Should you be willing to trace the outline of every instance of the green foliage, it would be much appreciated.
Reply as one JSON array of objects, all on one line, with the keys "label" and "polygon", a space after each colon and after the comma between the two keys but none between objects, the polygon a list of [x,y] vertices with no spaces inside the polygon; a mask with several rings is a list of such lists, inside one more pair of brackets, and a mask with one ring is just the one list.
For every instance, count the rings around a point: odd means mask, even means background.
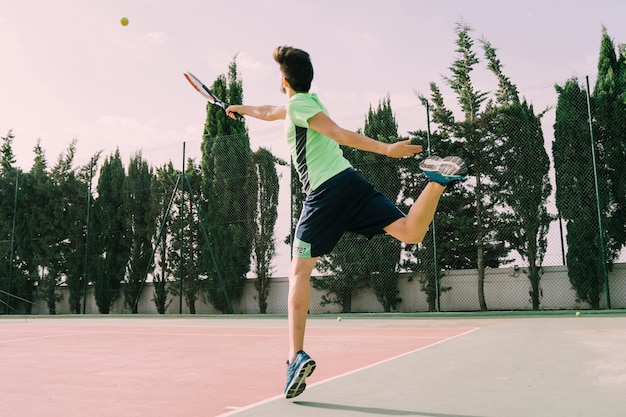
[{"label": "green foliage", "polygon": [[[253,161],[249,138],[244,123],[226,117],[222,110],[213,106],[207,108],[207,116],[203,138],[201,169],[202,173],[203,221],[207,229],[219,272],[208,262],[211,258],[207,246],[203,246],[207,278],[207,296],[212,305],[220,311],[229,312],[229,300],[239,298],[242,294],[250,264],[252,249],[252,237],[256,231],[257,188],[256,168]],[[234,59],[229,67],[228,78],[220,75],[213,84],[212,89],[218,96],[225,97],[232,103],[241,103],[242,99],[241,81],[238,77],[236,63]]]},{"label": "green foliage", "polygon": [[[1,263],[0,268],[12,265],[7,272],[11,274],[11,283],[0,280],[11,294],[7,307],[12,311],[20,311],[29,312],[36,296],[46,302],[50,314],[56,314],[56,305],[61,299],[57,290],[59,285],[65,283],[70,289],[69,305],[72,312],[79,313],[83,289],[84,257],[85,213],[88,190],[83,174],[72,167],[77,142],[73,140],[66,151],[60,155],[52,170],[49,170],[44,152],[38,142],[34,149],[35,159],[30,171],[14,178],[11,184],[13,189],[10,195],[10,202],[15,201],[15,216],[12,203],[9,214],[7,205],[1,205],[2,218],[12,219],[0,227],[5,234],[15,219],[15,239],[6,240],[12,243],[11,256],[1,248],[2,257],[7,256],[7,263]],[[0,193],[9,197],[6,179],[12,178],[0,174]],[[6,155],[10,154],[10,146],[5,146]]]},{"label": "green foliage", "polygon": [[132,313],[138,313],[136,301],[140,295],[143,283],[153,266],[153,255],[152,242],[154,238],[155,228],[156,205],[152,195],[153,172],[139,152],[129,160],[128,174],[124,184],[124,209],[128,219],[130,251],[130,255],[124,287],[124,299],[126,306],[130,308]]},{"label": "green foliage", "polygon": [[550,164],[541,127],[541,118],[544,114],[535,115],[533,107],[524,100],[520,101],[517,88],[503,73],[501,64],[496,55],[496,51],[489,42],[482,41],[489,68],[500,80],[495,104],[491,103],[488,110],[492,115],[492,134],[495,144],[494,156],[500,162],[491,173],[494,186],[491,193],[500,206],[500,237],[528,263],[528,277],[531,284],[530,293],[533,309],[538,311],[540,303],[540,282],[542,271],[541,267],[547,248],[546,236],[553,217],[547,210],[547,203],[552,191],[549,176]]},{"label": "green foliage", "polygon": [[[615,259],[626,242],[626,182],[623,173],[626,168],[626,91],[626,56],[622,47],[617,55],[614,43],[603,28],[598,67],[598,76],[590,104],[593,133],[593,145],[589,124],[586,92],[579,86],[577,78],[571,79],[563,86],[555,86],[559,95],[555,127],[554,156],[557,175],[557,206],[567,223],[568,263],[568,274],[579,300],[587,302],[594,308],[599,308],[605,277],[605,266],[601,264],[603,257],[609,263]],[[595,161],[598,177],[598,192],[596,196],[593,166]],[[594,161],[591,145],[595,147],[596,156]],[[603,224],[603,230],[599,230],[599,221]],[[601,246],[606,237],[605,247]],[[598,220],[598,207],[601,216]]]},{"label": "green foliage", "polygon": [[16,303],[16,299],[10,296],[13,290],[14,278],[14,235],[13,231],[14,207],[14,203],[16,196],[16,182],[20,172],[13,167],[15,160],[13,153],[12,144],[14,137],[12,131],[9,131],[6,136],[1,137],[2,145],[0,149],[0,292],[0,313],[5,314],[15,311]]},{"label": "green foliage", "polygon": [[103,314],[108,314],[113,303],[119,296],[122,283],[124,279],[130,251],[130,245],[128,225],[128,218],[124,210],[124,184],[126,176],[118,150],[105,161],[101,169],[97,187],[98,198],[95,200],[93,230],[97,238],[92,247],[93,253],[98,255],[97,266],[97,273],[94,280],[94,287],[96,302],[99,312]]},{"label": "green foliage", "polygon": [[[476,89],[472,81],[472,71],[480,61],[473,49],[474,42],[470,35],[472,28],[463,22],[457,24],[456,32],[457,36],[457,57],[450,68],[452,76],[444,78],[455,94],[463,119],[457,121],[453,112],[446,106],[442,92],[435,83],[431,83],[431,99],[433,106],[433,120],[438,126],[441,136],[452,142],[459,141],[463,143],[458,153],[472,167],[471,172],[474,197],[474,213],[476,253],[476,266],[478,270],[478,297],[481,310],[488,310],[484,292],[484,275],[488,251],[494,251],[501,257],[506,256],[506,250],[497,232],[499,220],[495,205],[495,199],[490,196],[490,176],[497,168],[498,160],[495,156],[496,145],[492,131],[494,114],[490,106],[485,106],[488,97],[487,93]],[[507,80],[497,73],[499,63],[494,58],[493,51],[488,43],[483,43],[485,51],[490,62],[488,68],[498,76],[501,88]]]},{"label": "green foliage", "polygon": [[598,76],[593,93],[592,108],[595,140],[598,144],[598,158],[608,181],[609,204],[611,208],[606,214],[606,241],[609,254],[608,258],[611,262],[626,243],[626,177],[624,173],[626,169],[626,51],[623,47],[618,56],[614,43],[604,27],[602,36],[598,66]]},{"label": "green foliage", "polygon": [[189,309],[190,314],[196,314],[195,303],[201,295],[201,274],[204,263],[202,252],[203,237],[201,232],[200,221],[200,215],[194,203],[198,198],[197,194],[201,187],[201,180],[200,169],[193,160],[188,159],[184,179],[182,179],[175,203],[178,208],[178,212],[172,216],[171,231],[172,235],[171,252],[169,256],[173,263],[172,272],[177,280],[176,287],[170,286],[169,290],[173,293],[179,295],[181,290]]},{"label": "green foliage", "polygon": [[13,152],[12,143],[15,137],[10,129],[6,136],[2,137],[2,145],[0,148],[0,173],[4,176],[8,175],[14,171],[15,157]]},{"label": "green foliage", "polygon": [[535,115],[532,107],[525,102],[516,101],[499,109],[500,116],[494,130],[499,142],[499,157],[506,169],[494,174],[493,178],[499,189],[498,198],[503,202],[502,229],[502,238],[528,262],[528,275],[531,285],[530,294],[534,310],[539,310],[540,294],[541,265],[547,248],[546,236],[553,217],[547,210],[547,202],[552,190],[549,178],[550,163],[544,143],[544,138],[541,130],[540,117]]},{"label": "green foliage", "polygon": [[[568,251],[567,255],[568,275],[579,300],[587,302],[594,308],[599,308],[600,295],[603,287],[602,260],[599,235],[597,227],[598,222],[596,205],[590,202],[596,201],[592,154],[590,147],[591,141],[587,115],[586,94],[580,87],[576,79],[571,79],[562,86],[555,86],[559,96],[556,113],[555,138],[553,145],[553,155],[555,163],[557,185],[556,196],[556,203],[562,217],[567,223],[567,239]],[[600,181],[600,207],[604,214],[607,208],[607,185]]]},{"label": "green foliage", "polygon": [[[56,245],[56,249],[59,260],[59,268],[65,276],[65,283],[69,289],[69,302],[70,312],[77,314],[81,312],[81,301],[85,291],[87,276],[95,276],[96,268],[95,256],[85,257],[85,251],[88,247],[86,240],[89,236],[88,212],[92,211],[93,201],[91,195],[91,188],[92,178],[100,157],[100,152],[93,155],[88,164],[77,169],[72,166],[76,149],[76,140],[73,140],[65,152],[59,158],[51,173],[52,180],[56,191],[57,204],[54,205],[54,220],[55,228],[58,232],[58,241]],[[95,237],[92,232],[91,241]]]},{"label": "green foliage", "polygon": [[57,202],[48,169],[44,152],[38,140],[34,150],[35,156],[34,164],[29,172],[23,177],[26,190],[22,194],[24,206],[20,213],[25,216],[23,227],[24,246],[17,250],[24,254],[29,253],[26,272],[31,282],[37,282],[43,297],[47,304],[50,314],[56,314],[56,303],[61,299],[56,293],[56,286],[62,282],[61,271],[55,248],[58,230],[55,229],[52,221],[54,208]]},{"label": "green foliage", "polygon": [[153,178],[153,194],[152,192],[153,203],[156,211],[155,218],[155,226],[158,232],[155,238],[156,255],[153,279],[154,290],[152,301],[154,302],[159,314],[165,314],[171,300],[168,302],[169,289],[170,283],[175,279],[173,275],[174,268],[173,264],[176,254],[171,253],[168,243],[168,234],[170,230],[174,230],[175,222],[170,213],[171,206],[174,202],[172,190],[176,190],[179,184],[180,177],[180,173],[175,170],[171,161],[169,163],[157,169],[156,174]]},{"label": "green foliage", "polygon": [[267,310],[267,300],[270,288],[271,276],[273,271],[272,262],[276,252],[274,231],[278,215],[279,178],[276,169],[276,164],[286,165],[286,161],[278,160],[268,149],[261,148],[252,155],[256,166],[258,182],[257,230],[253,237],[253,271],[257,278],[255,285],[258,295],[259,312],[264,315]]}]

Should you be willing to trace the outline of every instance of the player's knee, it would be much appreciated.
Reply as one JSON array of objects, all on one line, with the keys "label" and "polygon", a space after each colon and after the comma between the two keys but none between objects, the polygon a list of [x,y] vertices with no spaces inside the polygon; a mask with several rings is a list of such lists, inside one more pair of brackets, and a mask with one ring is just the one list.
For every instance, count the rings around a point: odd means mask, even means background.
[{"label": "player's knee", "polygon": [[407,237],[407,239],[403,240],[403,243],[408,244],[418,244],[422,242],[423,239],[424,238],[416,235],[414,236]]},{"label": "player's knee", "polygon": [[294,258],[291,264],[289,272],[289,280],[309,280],[312,271],[318,258],[312,258],[308,259],[302,258]]},{"label": "player's knee", "polygon": [[411,229],[407,229],[406,231],[405,229],[405,235],[403,239],[402,238],[403,243],[408,244],[418,244],[422,242],[425,236],[425,232],[418,230]]}]

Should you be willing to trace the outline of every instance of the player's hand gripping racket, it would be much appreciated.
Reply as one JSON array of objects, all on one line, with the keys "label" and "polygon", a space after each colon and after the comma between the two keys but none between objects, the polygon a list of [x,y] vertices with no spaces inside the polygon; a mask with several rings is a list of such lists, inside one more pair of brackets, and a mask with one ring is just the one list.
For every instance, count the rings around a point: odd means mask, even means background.
[{"label": "player's hand gripping racket", "polygon": [[[184,72],[185,77],[194,88],[196,90],[204,97],[205,97],[210,104],[220,106],[225,112],[228,107],[228,105],[219,98],[204,84],[196,77],[192,74],[188,72]],[[237,113],[234,113],[238,121],[242,121],[244,120],[243,116]]]}]

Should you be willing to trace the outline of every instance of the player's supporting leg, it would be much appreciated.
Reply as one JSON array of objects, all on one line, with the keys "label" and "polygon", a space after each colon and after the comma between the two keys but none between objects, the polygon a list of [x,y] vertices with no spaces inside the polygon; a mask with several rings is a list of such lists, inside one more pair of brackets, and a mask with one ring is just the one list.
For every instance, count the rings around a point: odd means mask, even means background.
[{"label": "player's supporting leg", "polygon": [[307,316],[310,305],[311,292],[310,277],[318,258],[293,258],[289,273],[288,315],[289,339],[289,362],[294,360],[297,352],[303,349],[304,338]]},{"label": "player's supporting leg", "polygon": [[306,386],[305,380],[315,369],[316,363],[303,350],[305,332],[307,316],[310,305],[311,292],[310,277],[318,258],[294,258],[291,264],[289,275],[288,316],[289,340],[289,358],[287,364],[287,381],[284,392],[286,398],[292,398],[301,394]]}]

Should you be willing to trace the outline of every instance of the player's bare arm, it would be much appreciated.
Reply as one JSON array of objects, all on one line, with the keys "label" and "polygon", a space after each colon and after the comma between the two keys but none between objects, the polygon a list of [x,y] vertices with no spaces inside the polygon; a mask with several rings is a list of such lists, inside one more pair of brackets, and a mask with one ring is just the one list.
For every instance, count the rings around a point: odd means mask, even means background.
[{"label": "player's bare arm", "polygon": [[384,155],[394,158],[399,158],[412,156],[423,151],[422,145],[412,145],[410,140],[401,141],[389,144],[378,141],[352,131],[343,128],[338,125],[323,112],[319,112],[309,120],[309,127],[334,140],[340,144],[361,150],[367,151]]},{"label": "player's bare arm", "polygon": [[226,110],[227,115],[232,118],[236,119],[235,113],[242,115],[248,116],[267,121],[271,121],[285,119],[286,115],[286,111],[285,106],[262,105],[260,106],[238,105],[231,105]]}]

